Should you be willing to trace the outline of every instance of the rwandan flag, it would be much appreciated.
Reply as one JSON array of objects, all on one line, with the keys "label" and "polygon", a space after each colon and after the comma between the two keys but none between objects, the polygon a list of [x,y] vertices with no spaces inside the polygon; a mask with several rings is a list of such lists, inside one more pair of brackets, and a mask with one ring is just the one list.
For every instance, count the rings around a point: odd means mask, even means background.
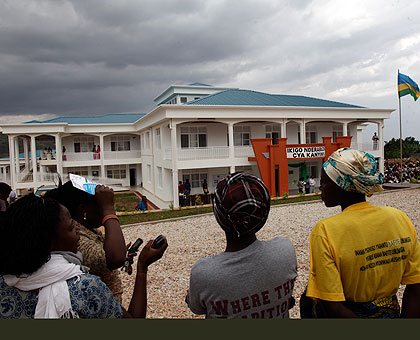
[{"label": "rwandan flag", "polygon": [[398,91],[399,97],[401,97],[405,95],[410,94],[413,96],[415,101],[420,97],[420,92],[419,87],[416,82],[414,82],[411,78],[406,75],[402,74],[398,72]]}]

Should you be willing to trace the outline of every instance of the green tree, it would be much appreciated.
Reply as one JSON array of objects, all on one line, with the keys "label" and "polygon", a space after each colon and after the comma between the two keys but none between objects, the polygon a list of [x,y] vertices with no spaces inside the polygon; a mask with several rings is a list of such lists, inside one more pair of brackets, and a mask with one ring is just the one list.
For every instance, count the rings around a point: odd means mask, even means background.
[{"label": "green tree", "polygon": [[[411,154],[420,152],[420,142],[413,137],[406,137],[402,142],[402,154],[403,158],[408,158]],[[384,147],[385,153],[385,158],[388,159],[400,158],[400,139],[392,138],[390,141],[386,142]]]}]

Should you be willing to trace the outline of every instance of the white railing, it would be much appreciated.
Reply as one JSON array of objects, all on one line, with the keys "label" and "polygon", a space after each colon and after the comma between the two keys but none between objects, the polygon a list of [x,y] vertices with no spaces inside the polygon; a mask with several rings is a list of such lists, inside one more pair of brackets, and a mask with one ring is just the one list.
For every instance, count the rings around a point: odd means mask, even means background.
[{"label": "white railing", "polygon": [[255,156],[254,153],[252,146],[237,146],[239,147],[234,147],[234,156],[237,157],[253,157]]},{"label": "white railing", "polygon": [[216,146],[215,147],[199,148],[178,148],[178,160],[193,160],[214,159],[223,159],[229,157],[229,147],[225,146],[220,147]]},{"label": "white railing", "polygon": [[99,161],[99,156],[97,153],[89,152],[67,152],[63,154],[63,161],[89,161],[98,159]]},{"label": "white railing", "polygon": [[105,156],[104,154],[105,159],[109,160],[114,159],[125,159],[140,158],[141,156],[141,151],[139,150],[132,150],[128,151],[105,151]]},{"label": "white railing", "polygon": [[377,148],[375,149],[373,145],[373,142],[367,143],[362,143],[352,142],[351,144],[351,148],[357,149],[363,151],[379,151],[380,149],[380,147],[379,142]]}]

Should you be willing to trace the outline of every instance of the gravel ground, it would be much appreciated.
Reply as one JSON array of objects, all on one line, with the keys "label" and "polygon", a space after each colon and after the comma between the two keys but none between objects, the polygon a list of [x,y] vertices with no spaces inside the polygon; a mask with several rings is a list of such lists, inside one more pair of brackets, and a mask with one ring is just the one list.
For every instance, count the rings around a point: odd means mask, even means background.
[{"label": "gravel ground", "polygon": [[[156,223],[145,223],[122,227],[126,242],[135,241],[137,237],[141,237],[144,241],[152,239],[161,234],[167,237],[169,246],[162,259],[156,263],[150,266],[148,276],[148,318],[203,318],[190,312],[184,300],[189,284],[189,273],[192,266],[200,257],[210,256],[223,251],[225,246],[224,234],[211,214]],[[305,287],[309,273],[309,239],[312,228],[319,220],[340,213],[340,208],[326,208],[321,201],[287,205],[273,206],[266,224],[257,234],[259,239],[266,240],[279,236],[288,237],[294,245],[298,262],[298,276],[295,284],[294,295],[296,299],[296,305],[290,312],[290,318],[299,318],[299,298]],[[390,191],[377,194],[367,199],[371,203],[381,206],[392,206],[406,212],[420,234],[420,188]],[[122,278],[124,289],[123,304],[127,309],[132,293],[135,275],[135,270],[132,276],[122,273]],[[402,297],[401,287],[397,296]]]}]

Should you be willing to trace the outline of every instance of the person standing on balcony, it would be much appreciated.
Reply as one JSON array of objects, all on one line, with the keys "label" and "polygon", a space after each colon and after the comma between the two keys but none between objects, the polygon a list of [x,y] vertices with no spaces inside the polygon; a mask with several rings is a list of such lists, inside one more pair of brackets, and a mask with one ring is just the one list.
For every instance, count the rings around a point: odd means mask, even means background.
[{"label": "person standing on balcony", "polygon": [[258,178],[252,175],[244,173],[233,173],[220,181],[215,189],[213,207],[216,220],[225,234],[226,240],[226,248],[224,252],[213,256],[200,258],[192,267],[190,277],[190,283],[186,298],[186,302],[191,311],[196,314],[205,314],[207,318],[289,318],[288,310],[294,306],[293,292],[294,282],[297,276],[297,262],[295,250],[289,239],[282,237],[278,237],[264,242],[257,239],[256,234],[265,224],[269,214],[270,206],[270,194],[263,182]]},{"label": "person standing on balcony", "polygon": [[97,153],[96,149],[96,145],[93,145],[92,151],[93,159],[96,160],[97,158],[97,154],[96,151]]},{"label": "person standing on balcony", "polygon": [[96,159],[100,159],[100,145],[98,144],[96,149],[96,153],[97,155]]},{"label": "person standing on balcony", "polygon": [[376,133],[375,131],[374,134],[372,138],[373,144],[373,150],[378,150],[378,142],[379,138]]}]

